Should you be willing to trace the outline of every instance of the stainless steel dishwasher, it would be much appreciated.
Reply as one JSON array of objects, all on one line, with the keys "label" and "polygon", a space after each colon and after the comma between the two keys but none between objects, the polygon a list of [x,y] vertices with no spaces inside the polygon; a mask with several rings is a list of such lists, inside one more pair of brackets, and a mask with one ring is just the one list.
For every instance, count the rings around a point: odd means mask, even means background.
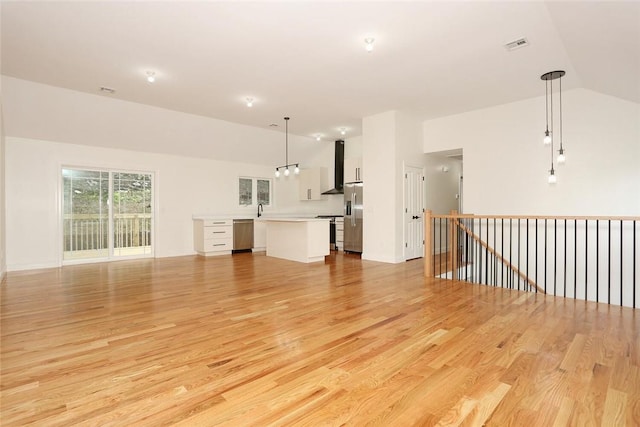
[{"label": "stainless steel dishwasher", "polygon": [[253,233],[254,229],[253,224],[253,219],[233,219],[233,242],[234,240],[233,249],[234,251],[251,250],[253,246]]}]

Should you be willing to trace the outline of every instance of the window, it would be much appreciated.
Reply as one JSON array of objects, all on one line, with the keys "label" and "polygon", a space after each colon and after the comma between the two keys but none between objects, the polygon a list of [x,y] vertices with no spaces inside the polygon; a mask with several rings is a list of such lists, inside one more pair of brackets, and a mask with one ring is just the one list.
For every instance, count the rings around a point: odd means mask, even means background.
[{"label": "window", "polygon": [[258,204],[270,205],[271,187],[271,181],[266,179],[257,179],[257,198]]},{"label": "window", "polygon": [[259,204],[266,206],[271,205],[272,191],[272,179],[261,178],[239,177],[239,206],[255,206]]},{"label": "window", "polygon": [[253,180],[248,178],[239,178],[239,203],[242,207],[242,205],[251,205],[253,198]]}]

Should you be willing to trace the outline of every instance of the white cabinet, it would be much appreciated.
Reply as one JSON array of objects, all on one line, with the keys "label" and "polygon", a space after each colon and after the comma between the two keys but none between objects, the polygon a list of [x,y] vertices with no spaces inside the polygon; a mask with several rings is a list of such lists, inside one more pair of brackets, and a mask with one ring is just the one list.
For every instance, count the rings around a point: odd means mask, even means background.
[{"label": "white cabinet", "polygon": [[344,183],[363,181],[363,177],[362,158],[353,158],[349,159],[344,159]]},{"label": "white cabinet", "polygon": [[194,249],[199,255],[208,256],[228,254],[232,254],[233,244],[233,220],[228,219],[216,220],[206,220],[198,219],[194,221]]},{"label": "white cabinet", "polygon": [[322,196],[321,193],[327,189],[327,168],[320,167],[318,168],[314,168],[301,170],[299,176],[299,200],[322,200]]},{"label": "white cabinet", "polygon": [[266,237],[267,233],[266,228],[266,221],[261,220],[257,219],[259,220],[254,220],[254,238],[253,251],[266,251],[266,243],[267,239]]},{"label": "white cabinet", "polygon": [[336,218],[335,220],[336,234],[336,246],[337,250],[342,251],[344,250],[344,218]]}]

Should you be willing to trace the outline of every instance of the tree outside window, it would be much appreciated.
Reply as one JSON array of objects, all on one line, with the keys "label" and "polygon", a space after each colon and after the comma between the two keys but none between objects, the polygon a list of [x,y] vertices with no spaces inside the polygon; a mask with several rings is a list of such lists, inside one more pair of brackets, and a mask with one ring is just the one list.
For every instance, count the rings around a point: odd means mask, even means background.
[{"label": "tree outside window", "polygon": [[257,200],[258,204],[269,205],[271,204],[271,181],[266,179],[257,179]]},{"label": "tree outside window", "polygon": [[239,205],[244,206],[251,205],[253,200],[253,179],[247,178],[239,178]]},{"label": "tree outside window", "polygon": [[239,206],[254,206],[261,204],[264,206],[271,206],[272,190],[272,179],[261,178],[239,177]]}]

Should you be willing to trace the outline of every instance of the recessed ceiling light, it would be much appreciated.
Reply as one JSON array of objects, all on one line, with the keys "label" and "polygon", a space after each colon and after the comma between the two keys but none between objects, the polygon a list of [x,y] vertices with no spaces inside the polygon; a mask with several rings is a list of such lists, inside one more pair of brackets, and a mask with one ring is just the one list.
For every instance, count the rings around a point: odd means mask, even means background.
[{"label": "recessed ceiling light", "polygon": [[252,107],[254,102],[254,98],[250,97],[248,97],[244,100],[246,101],[246,106],[248,107]]},{"label": "recessed ceiling light", "polygon": [[100,87],[100,91],[103,92],[110,94],[112,94],[116,92],[115,89],[107,87]]},{"label": "recessed ceiling light", "polygon": [[316,137],[316,141],[320,141],[321,139],[321,134],[316,134],[315,139]]},{"label": "recessed ceiling light", "polygon": [[341,128],[340,129],[341,135],[345,135],[346,133],[346,129],[347,128],[343,127]]},{"label": "recessed ceiling light", "polygon": [[365,48],[367,52],[372,52],[373,48],[373,44],[375,40],[374,38],[370,37],[364,39],[365,44]]},{"label": "recessed ceiling light", "polygon": [[155,72],[151,71],[147,71],[146,73],[147,77],[147,81],[150,83],[156,82],[155,81]]},{"label": "recessed ceiling light", "polygon": [[268,126],[271,127],[278,127],[278,124],[274,123],[272,123]]}]

